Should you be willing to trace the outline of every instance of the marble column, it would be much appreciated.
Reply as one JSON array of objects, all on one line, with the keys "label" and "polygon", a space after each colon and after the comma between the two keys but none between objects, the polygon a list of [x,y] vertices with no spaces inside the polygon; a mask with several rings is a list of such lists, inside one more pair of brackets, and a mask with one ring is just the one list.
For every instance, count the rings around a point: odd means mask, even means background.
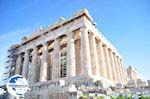
[{"label": "marble column", "polygon": [[49,44],[45,43],[43,45],[42,52],[43,50],[42,57],[41,65],[40,72],[40,82],[45,81],[47,81],[47,74],[48,60],[48,45]]},{"label": "marble column", "polygon": [[31,84],[32,84],[36,82],[36,78],[37,72],[36,74],[37,62],[38,52],[38,48],[36,46],[33,50],[32,60],[31,63],[32,61],[31,66],[31,82],[30,80]]},{"label": "marble column", "polygon": [[114,54],[114,60],[116,69],[117,81],[118,82],[122,81],[120,80],[121,78],[119,70],[119,67],[116,54],[114,52],[113,56]]},{"label": "marble column", "polygon": [[75,56],[76,70],[76,76],[80,76],[82,73],[81,60],[81,48],[80,39],[76,39],[78,40],[75,40]]},{"label": "marble column", "polygon": [[115,65],[113,54],[113,53],[110,49],[109,55],[110,53],[110,60],[112,68],[113,80],[116,81],[117,81],[117,78]]},{"label": "marble column", "polygon": [[75,45],[74,41],[73,32],[69,32],[68,34],[67,32],[67,76],[68,78],[74,76],[76,76],[76,71],[75,58]]},{"label": "marble column", "polygon": [[112,73],[112,71],[110,61],[109,55],[108,48],[105,44],[103,48],[104,48],[105,57],[105,61],[107,70],[107,77],[109,80],[113,80]]},{"label": "marble column", "polygon": [[17,61],[16,60],[16,65],[15,74],[20,74],[21,70],[22,57],[21,54],[18,54]]},{"label": "marble column", "polygon": [[99,50],[97,50],[99,55],[99,62],[100,74],[102,77],[103,78],[107,78],[106,66],[104,54],[103,45],[101,41],[99,41],[98,46]]},{"label": "marble column", "polygon": [[128,81],[128,77],[126,68],[124,66],[125,78],[126,84]]},{"label": "marble column", "polygon": [[119,82],[119,78],[120,79],[118,75],[119,75],[118,71],[118,67],[116,59],[116,55],[113,51],[112,55],[114,62],[115,73],[116,71],[115,75],[116,73],[116,82]]},{"label": "marble column", "polygon": [[24,62],[23,63],[22,76],[27,78],[28,72],[29,60],[29,50],[26,50],[25,53]]},{"label": "marble column", "polygon": [[124,83],[127,84],[126,75],[125,71],[125,67],[123,67],[123,71],[124,77]]},{"label": "marble column", "polygon": [[99,70],[98,57],[97,53],[96,44],[95,36],[92,32],[91,34],[90,32],[89,37],[90,50],[91,58],[92,70],[92,74],[98,79],[100,79],[100,74]]},{"label": "marble column", "polygon": [[120,77],[120,82],[121,84],[123,80],[121,79],[123,78],[121,68],[119,60],[119,59],[118,55],[117,57],[118,69]]},{"label": "marble column", "polygon": [[126,83],[125,79],[125,75],[123,63],[122,59],[120,59],[120,62],[122,71],[123,79],[123,83]]},{"label": "marble column", "polygon": [[121,79],[120,79],[123,84],[123,74],[121,66],[120,59],[121,58],[117,57],[118,64],[120,76]]},{"label": "marble column", "polygon": [[81,60],[82,74],[83,76],[87,76],[91,77],[92,76],[91,63],[90,51],[89,44],[88,31],[87,27],[84,27],[80,28],[81,42]]},{"label": "marble column", "polygon": [[58,65],[60,65],[59,61],[60,55],[59,53],[60,49],[60,39],[58,38],[57,37],[54,41],[54,49],[53,60],[52,73],[52,79],[56,79],[60,77],[60,66]]}]

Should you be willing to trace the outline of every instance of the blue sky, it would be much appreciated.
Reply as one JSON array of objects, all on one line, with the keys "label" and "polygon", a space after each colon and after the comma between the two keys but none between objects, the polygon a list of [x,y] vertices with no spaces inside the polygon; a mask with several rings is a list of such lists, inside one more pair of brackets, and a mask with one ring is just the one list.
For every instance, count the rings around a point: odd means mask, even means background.
[{"label": "blue sky", "polygon": [[[125,66],[132,65],[137,68],[139,77],[146,79],[150,79],[150,32],[150,0],[0,0],[0,50],[1,54],[0,59],[0,67],[7,65],[5,63],[7,54],[7,50],[10,45],[17,43],[19,43],[20,39],[22,36],[30,34],[35,30],[41,26],[46,26],[55,22],[62,16],[66,18],[70,16],[75,12],[83,8],[88,9],[95,22],[97,22],[97,26],[99,30],[105,36],[115,45],[121,54],[124,60]],[[3,69],[1,68],[1,72],[2,74]]]}]

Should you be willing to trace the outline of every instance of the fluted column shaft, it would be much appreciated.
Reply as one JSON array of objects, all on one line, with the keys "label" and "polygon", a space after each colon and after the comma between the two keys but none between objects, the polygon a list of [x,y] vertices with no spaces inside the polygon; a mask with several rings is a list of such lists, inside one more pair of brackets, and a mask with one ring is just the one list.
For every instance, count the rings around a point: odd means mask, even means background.
[{"label": "fluted column shaft", "polygon": [[118,62],[118,56],[115,55],[116,66],[117,70],[118,78],[118,82],[122,83],[121,82],[121,78],[120,71],[120,66]]},{"label": "fluted column shaft", "polygon": [[82,27],[81,29],[80,27],[81,41],[81,60],[82,74],[85,76],[92,76],[91,63],[90,51],[89,44],[88,31],[87,27]]},{"label": "fluted column shaft", "polygon": [[56,79],[60,77],[60,66],[58,65],[60,65],[59,61],[60,53],[59,55],[60,47],[60,42],[59,38],[56,38],[54,41],[54,49],[53,60],[52,73],[52,79]]},{"label": "fluted column shaft", "polygon": [[116,54],[114,52],[113,54],[113,58],[115,67],[114,65],[116,73],[116,81],[119,82],[120,80],[120,73],[119,75],[118,71],[119,73],[118,66],[116,58]]},{"label": "fluted column shaft", "polygon": [[36,82],[36,78],[37,72],[36,74],[37,62],[38,52],[38,48],[36,46],[33,50],[32,62],[31,67],[31,82],[30,80],[31,84],[32,84]]},{"label": "fluted column shaft", "polygon": [[48,60],[48,44],[46,43],[44,43],[43,46],[42,61],[40,71],[40,79],[41,83],[42,81],[46,81],[47,79],[47,74]]},{"label": "fluted column shaft", "polygon": [[92,70],[92,74],[96,76],[97,79],[101,78],[100,77],[99,69],[98,58],[96,46],[95,35],[92,33],[90,33],[89,38],[90,50],[91,58]]},{"label": "fluted column shaft", "polygon": [[75,59],[75,47],[73,33],[71,32],[70,31],[67,35],[67,76],[68,78],[74,76],[76,76],[76,72]]},{"label": "fluted column shaft", "polygon": [[126,68],[124,68],[125,76],[126,84],[128,81],[128,77]]},{"label": "fluted column shaft", "polygon": [[112,74],[112,70],[111,72],[112,69],[111,68],[110,61],[109,54],[107,46],[104,46],[105,59],[107,70],[107,78],[111,80],[113,79]]},{"label": "fluted column shaft", "polygon": [[106,66],[104,54],[103,45],[101,41],[99,43],[99,52],[98,50],[99,54],[99,57],[100,55],[99,59],[100,73],[103,78],[107,78],[107,74],[106,69],[107,71]]},{"label": "fluted column shaft", "polygon": [[121,69],[122,69],[123,79],[123,83],[126,83],[125,78],[125,73],[123,63],[122,59],[120,59]]},{"label": "fluted column shaft", "polygon": [[116,67],[115,65],[116,69],[117,81],[118,82],[122,81],[120,80],[121,78],[119,70],[119,67],[116,54],[114,54],[114,59],[115,63]]},{"label": "fluted column shaft", "polygon": [[25,53],[24,61],[23,66],[22,72],[22,76],[27,78],[28,71],[29,59],[29,50],[26,50]]},{"label": "fluted column shaft", "polygon": [[120,76],[121,83],[123,83],[123,75],[121,66],[119,57],[117,57],[118,65]]},{"label": "fluted column shaft", "polygon": [[20,53],[17,58],[16,65],[15,74],[20,74],[21,70],[22,57]]},{"label": "fluted column shaft", "polygon": [[110,59],[112,68],[113,80],[116,81],[117,81],[117,78],[115,65],[113,54],[112,50],[111,52],[110,50]]}]

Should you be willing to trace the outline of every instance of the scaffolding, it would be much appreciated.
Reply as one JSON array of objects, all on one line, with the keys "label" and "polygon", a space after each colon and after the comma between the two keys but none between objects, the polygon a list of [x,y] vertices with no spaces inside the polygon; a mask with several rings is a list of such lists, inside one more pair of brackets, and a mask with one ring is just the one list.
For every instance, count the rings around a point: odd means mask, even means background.
[{"label": "scaffolding", "polygon": [[9,69],[9,72],[5,73],[3,73],[9,75],[10,78],[13,74],[14,75],[15,70],[16,62],[17,57],[16,52],[18,52],[18,48],[19,44],[17,44],[12,46],[11,46],[8,51],[8,54],[6,64],[5,69]]}]

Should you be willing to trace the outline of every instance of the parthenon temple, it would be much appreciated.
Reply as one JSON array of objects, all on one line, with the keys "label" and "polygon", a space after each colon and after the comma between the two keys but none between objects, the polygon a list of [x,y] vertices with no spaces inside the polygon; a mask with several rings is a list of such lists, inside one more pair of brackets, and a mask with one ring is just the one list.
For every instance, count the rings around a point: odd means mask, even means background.
[{"label": "parthenon temple", "polygon": [[61,17],[59,21],[52,25],[38,30],[33,33],[29,36],[24,36],[20,44],[16,44],[11,47],[9,51],[12,52],[13,59],[12,64],[13,64],[12,68],[15,68],[11,71],[11,75],[19,74],[25,77],[28,81],[31,88],[31,92],[25,97],[29,97],[32,99],[59,99],[59,96],[50,93],[57,93],[57,89],[63,80],[66,86],[68,84],[73,84],[76,86],[77,83],[87,81],[85,80],[96,81],[104,81],[112,85],[119,83],[126,84],[128,79],[127,76],[127,72],[124,66],[122,58],[118,51],[98,30],[95,23],[89,13],[86,9],[77,12],[71,17],[67,19]]}]

